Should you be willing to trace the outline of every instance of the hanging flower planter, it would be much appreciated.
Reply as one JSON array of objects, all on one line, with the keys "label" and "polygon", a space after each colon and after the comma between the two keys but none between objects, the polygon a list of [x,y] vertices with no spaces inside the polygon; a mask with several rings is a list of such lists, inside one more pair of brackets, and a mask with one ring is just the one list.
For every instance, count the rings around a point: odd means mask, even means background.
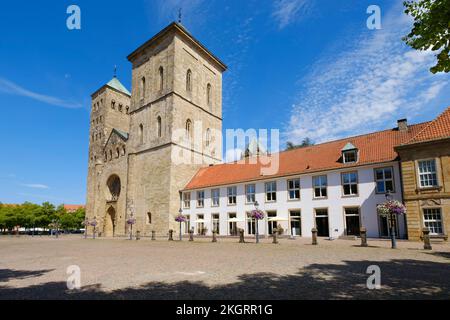
[{"label": "hanging flower planter", "polygon": [[255,233],[256,243],[259,243],[259,234],[258,225],[258,221],[264,219],[264,213],[262,210],[256,209],[251,211],[250,215],[254,220],[255,218],[256,235]]},{"label": "hanging flower planter", "polygon": [[186,216],[185,216],[180,213],[179,215],[175,217],[175,221],[178,222],[179,222],[179,228],[180,232],[179,233],[179,238],[181,242],[182,238],[182,223],[187,221],[187,220]]},{"label": "hanging flower planter", "polygon": [[380,215],[388,218],[390,226],[391,244],[391,248],[394,249],[396,248],[395,224],[398,219],[397,217],[400,215],[406,214],[406,208],[400,201],[394,200],[389,200],[377,206],[377,210]]}]

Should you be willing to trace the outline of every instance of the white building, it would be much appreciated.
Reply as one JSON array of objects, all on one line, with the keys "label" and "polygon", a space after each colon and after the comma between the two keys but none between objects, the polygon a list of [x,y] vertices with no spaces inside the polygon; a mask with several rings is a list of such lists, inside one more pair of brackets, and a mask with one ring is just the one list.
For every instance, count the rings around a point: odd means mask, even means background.
[{"label": "white building", "polygon": [[[249,158],[233,163],[215,165],[200,169],[180,194],[182,212],[189,218],[183,227],[183,233],[192,227],[198,235],[202,228],[206,228],[206,235],[211,235],[214,228],[220,235],[235,235],[238,227],[244,229],[246,235],[255,235],[255,221],[249,217],[249,213],[255,209],[255,199],[266,217],[258,222],[259,235],[269,235],[278,224],[284,229],[284,234],[289,235],[310,237],[312,228],[317,227],[319,236],[334,237],[359,235],[359,227],[366,226],[368,237],[389,237],[389,230],[386,218],[378,215],[376,206],[386,200],[386,191],[390,192],[394,199],[402,200],[402,195],[398,156],[394,150],[394,146],[414,135],[422,128],[423,124],[408,126],[403,130],[401,125],[397,128],[301,148],[266,156]],[[275,174],[263,175],[264,164],[268,159],[280,163]],[[396,234],[402,238],[406,237],[405,217],[401,217],[397,223]]]}]

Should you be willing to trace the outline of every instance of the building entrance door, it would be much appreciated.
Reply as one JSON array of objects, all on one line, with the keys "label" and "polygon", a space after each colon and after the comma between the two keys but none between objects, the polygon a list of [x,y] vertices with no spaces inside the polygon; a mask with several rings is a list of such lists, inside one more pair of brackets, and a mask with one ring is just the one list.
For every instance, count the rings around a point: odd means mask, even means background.
[{"label": "building entrance door", "polygon": [[327,237],[329,236],[329,232],[328,215],[328,210],[326,209],[316,209],[316,227],[318,231],[318,236]]}]

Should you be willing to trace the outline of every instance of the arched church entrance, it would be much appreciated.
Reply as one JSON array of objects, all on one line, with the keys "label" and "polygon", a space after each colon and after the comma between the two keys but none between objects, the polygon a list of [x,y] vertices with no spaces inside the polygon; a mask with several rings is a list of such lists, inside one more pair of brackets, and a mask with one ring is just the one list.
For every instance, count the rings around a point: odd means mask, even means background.
[{"label": "arched church entrance", "polygon": [[113,237],[115,232],[115,223],[116,211],[112,206],[107,210],[104,228],[104,235],[107,237]]}]

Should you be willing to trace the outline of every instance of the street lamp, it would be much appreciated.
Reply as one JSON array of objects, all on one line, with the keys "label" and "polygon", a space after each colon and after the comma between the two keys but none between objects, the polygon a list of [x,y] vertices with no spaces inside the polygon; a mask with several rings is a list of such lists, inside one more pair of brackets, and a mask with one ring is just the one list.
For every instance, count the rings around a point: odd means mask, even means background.
[{"label": "street lamp", "polygon": [[182,241],[182,220],[184,220],[180,218],[184,216],[182,215],[183,211],[181,207],[180,206],[179,213],[179,218],[180,216],[179,223],[179,240]]},{"label": "street lamp", "polygon": [[[259,243],[259,238],[258,223],[258,219],[256,215],[254,215],[255,225],[255,229],[256,243]],[[255,211],[258,212],[259,210],[259,205],[258,201],[255,200],[254,204],[255,208]]]},{"label": "street lamp", "polygon": [[[394,212],[390,211],[389,212],[389,217],[390,231],[391,245],[392,249],[393,249],[397,248],[396,243],[395,224],[395,216]],[[387,191],[385,195],[385,197],[388,202],[393,200],[393,197],[389,191]]]},{"label": "street lamp", "polygon": [[97,224],[96,217],[95,215],[94,217],[90,224],[91,224],[92,227],[93,225],[93,239],[95,239],[96,227]]}]

